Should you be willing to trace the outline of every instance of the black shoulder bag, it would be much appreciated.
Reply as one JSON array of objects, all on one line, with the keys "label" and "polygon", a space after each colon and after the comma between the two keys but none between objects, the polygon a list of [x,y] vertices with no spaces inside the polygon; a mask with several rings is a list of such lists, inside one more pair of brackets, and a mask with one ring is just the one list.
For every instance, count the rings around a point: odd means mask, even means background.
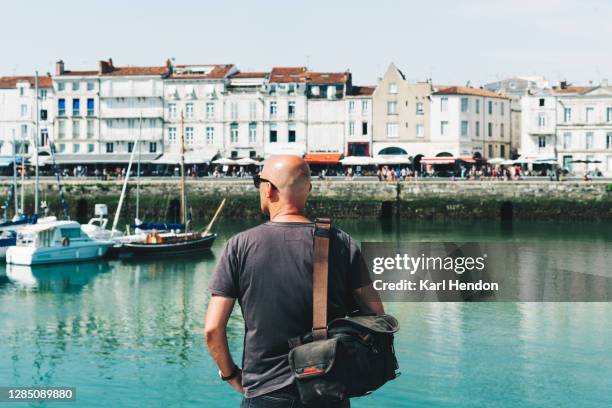
[{"label": "black shoulder bag", "polygon": [[301,401],[306,405],[339,401],[348,398],[367,395],[399,375],[396,371],[398,367],[393,345],[393,334],[398,331],[399,325],[396,319],[389,315],[366,315],[335,319],[327,325],[328,263],[330,231],[331,224],[329,219],[316,219],[315,224],[314,247],[313,294],[313,331],[297,339],[290,340],[289,364],[295,378]]}]

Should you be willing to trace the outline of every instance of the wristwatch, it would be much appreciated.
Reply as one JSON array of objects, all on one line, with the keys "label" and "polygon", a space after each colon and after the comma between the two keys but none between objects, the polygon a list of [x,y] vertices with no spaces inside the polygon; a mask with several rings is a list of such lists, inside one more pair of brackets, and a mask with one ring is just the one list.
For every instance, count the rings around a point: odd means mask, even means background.
[{"label": "wristwatch", "polygon": [[234,365],[234,367],[231,373],[226,377],[224,377],[221,370],[218,371],[219,377],[224,381],[229,381],[235,378],[238,374],[240,370],[238,366],[236,365]]}]

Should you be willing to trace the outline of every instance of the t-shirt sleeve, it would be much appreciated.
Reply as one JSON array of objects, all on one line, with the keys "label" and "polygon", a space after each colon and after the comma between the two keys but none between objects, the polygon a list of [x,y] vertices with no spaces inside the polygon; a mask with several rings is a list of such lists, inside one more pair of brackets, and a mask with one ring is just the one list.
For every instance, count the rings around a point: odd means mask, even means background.
[{"label": "t-shirt sleeve", "polygon": [[351,238],[349,243],[350,261],[350,270],[348,278],[349,289],[358,289],[362,287],[370,285],[372,281],[369,274],[365,260],[357,243]]},{"label": "t-shirt sleeve", "polygon": [[209,283],[209,290],[212,294],[217,295],[234,298],[238,298],[239,293],[238,274],[236,258],[235,239],[231,239],[226,243]]}]

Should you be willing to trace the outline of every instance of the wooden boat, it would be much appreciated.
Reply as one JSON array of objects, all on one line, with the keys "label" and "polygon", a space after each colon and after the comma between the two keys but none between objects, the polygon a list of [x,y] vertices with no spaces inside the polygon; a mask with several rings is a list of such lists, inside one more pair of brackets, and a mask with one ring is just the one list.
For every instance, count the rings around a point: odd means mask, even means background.
[{"label": "wooden boat", "polygon": [[217,235],[211,232],[212,227],[220,213],[225,201],[223,200],[206,229],[202,232],[189,231],[191,225],[187,216],[186,189],[185,180],[184,157],[185,150],[183,129],[184,121],[183,114],[181,111],[181,130],[180,134],[181,146],[181,222],[185,227],[185,231],[173,231],[164,233],[160,233],[154,229],[147,234],[144,242],[126,242],[121,245],[122,256],[135,256],[158,255],[189,253],[208,250],[211,248]]}]

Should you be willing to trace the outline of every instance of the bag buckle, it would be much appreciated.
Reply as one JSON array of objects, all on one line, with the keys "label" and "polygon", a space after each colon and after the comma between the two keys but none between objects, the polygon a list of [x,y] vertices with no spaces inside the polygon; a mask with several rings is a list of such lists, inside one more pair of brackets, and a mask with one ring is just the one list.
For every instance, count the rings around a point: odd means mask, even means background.
[{"label": "bag buckle", "polygon": [[315,221],[315,235],[321,237],[328,238],[330,237],[331,219],[329,218],[316,218]]}]

